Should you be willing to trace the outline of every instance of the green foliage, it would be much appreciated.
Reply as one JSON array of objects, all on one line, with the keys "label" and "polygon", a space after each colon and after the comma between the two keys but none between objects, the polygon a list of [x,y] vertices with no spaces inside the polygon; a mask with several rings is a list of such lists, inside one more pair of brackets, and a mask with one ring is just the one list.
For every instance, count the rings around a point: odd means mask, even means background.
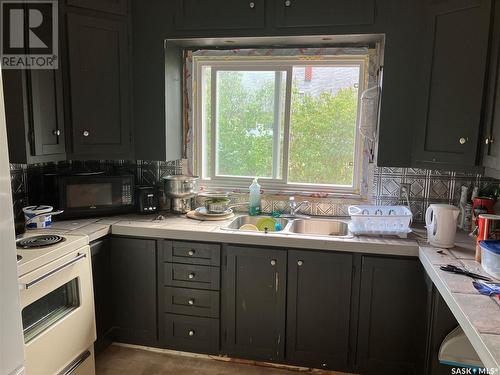
[{"label": "green foliage", "polygon": [[[357,89],[342,89],[335,94],[323,93],[317,96],[307,95],[301,97],[294,83],[292,94],[292,106],[290,123],[289,182],[306,183],[351,185],[353,176],[354,145],[357,109]],[[219,72],[218,89],[218,156],[219,174],[223,175],[272,177],[272,136],[274,116],[274,78],[266,81],[251,93],[245,89],[240,72]],[[210,111],[208,107],[206,113],[209,124]],[[281,143],[283,135],[280,129]]]},{"label": "green foliage", "polygon": [[357,92],[353,89],[340,89],[336,95],[325,92],[315,97],[307,94],[302,99],[295,88],[292,95],[292,104],[290,133],[289,170],[289,182],[348,185],[352,184],[353,174],[354,148],[357,108]]}]

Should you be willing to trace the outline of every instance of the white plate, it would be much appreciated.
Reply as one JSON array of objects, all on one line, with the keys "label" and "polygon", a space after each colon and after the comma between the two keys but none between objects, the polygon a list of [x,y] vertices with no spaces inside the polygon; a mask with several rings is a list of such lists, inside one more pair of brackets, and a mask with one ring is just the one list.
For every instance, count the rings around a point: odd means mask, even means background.
[{"label": "white plate", "polygon": [[199,207],[195,210],[198,215],[210,217],[216,217],[225,216],[229,215],[233,213],[233,211],[231,208],[227,209],[224,213],[211,213],[205,208],[207,207]]}]

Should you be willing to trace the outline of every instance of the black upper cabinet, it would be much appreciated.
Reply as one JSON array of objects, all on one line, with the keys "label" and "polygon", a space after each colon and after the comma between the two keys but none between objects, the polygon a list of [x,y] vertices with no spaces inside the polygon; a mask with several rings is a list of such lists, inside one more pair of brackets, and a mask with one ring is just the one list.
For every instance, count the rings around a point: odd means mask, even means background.
[{"label": "black upper cabinet", "polygon": [[357,25],[370,24],[374,23],[375,15],[375,0],[275,0],[276,24],[279,27],[307,27],[330,26]]},{"label": "black upper cabinet", "polygon": [[[34,163],[64,160],[66,156],[65,151],[65,134],[63,88],[61,66],[57,69],[47,70],[30,69],[26,70],[2,70],[3,77],[5,104],[10,163]],[[51,17],[51,14],[44,14],[44,17]]]},{"label": "black upper cabinet", "polygon": [[352,271],[353,266],[352,255],[348,253],[334,253],[290,250],[288,255],[287,315],[286,354],[287,361],[296,364],[341,371],[348,371],[349,336],[350,318]]},{"label": "black upper cabinet", "polygon": [[71,97],[70,101],[72,125],[72,157],[77,159],[102,158],[108,158],[113,159],[130,157],[132,149],[130,98],[130,87],[128,25],[126,20],[112,19],[100,16],[86,16],[70,12],[67,16],[69,75]]},{"label": "black upper cabinet", "polygon": [[179,30],[198,30],[231,29],[244,29],[263,28],[265,25],[265,1],[263,0],[175,0],[175,27]]},{"label": "black upper cabinet", "polygon": [[423,373],[420,366],[423,366],[425,351],[426,309],[427,291],[423,271],[418,259],[408,259],[365,256],[362,261],[357,352],[357,361],[358,369],[364,374],[402,375],[407,374],[415,375]]},{"label": "black upper cabinet", "polygon": [[425,8],[425,30],[423,38],[424,51],[422,64],[423,70],[421,99],[415,148],[413,152],[413,164],[417,166],[432,167],[465,168],[477,165],[477,151],[482,109],[490,26],[491,0],[447,0],[443,1],[427,1]]},{"label": "black upper cabinet", "polygon": [[34,163],[64,160],[66,156],[65,151],[65,134],[61,74],[60,70],[2,70],[5,98],[5,109],[9,147],[9,157],[11,163]]},{"label": "black upper cabinet", "polygon": [[128,12],[128,0],[67,0],[67,5],[72,6],[79,7],[94,10],[116,14],[121,15],[126,15]]},{"label": "black upper cabinet", "polygon": [[117,341],[145,345],[158,345],[157,314],[157,265],[156,240],[113,237],[111,244],[111,265],[113,316],[114,336]]},{"label": "black upper cabinet", "polygon": [[222,335],[222,352],[231,356],[266,361],[282,361],[284,357],[285,323],[286,275],[287,252],[280,250],[234,246],[228,246],[223,247],[222,288],[222,306],[221,313]]},{"label": "black upper cabinet", "polygon": [[488,79],[488,86],[486,100],[485,131],[481,141],[483,148],[483,156],[482,163],[485,168],[485,174],[500,179],[500,84],[500,0],[494,0],[494,21],[492,34],[490,58],[490,65]]}]

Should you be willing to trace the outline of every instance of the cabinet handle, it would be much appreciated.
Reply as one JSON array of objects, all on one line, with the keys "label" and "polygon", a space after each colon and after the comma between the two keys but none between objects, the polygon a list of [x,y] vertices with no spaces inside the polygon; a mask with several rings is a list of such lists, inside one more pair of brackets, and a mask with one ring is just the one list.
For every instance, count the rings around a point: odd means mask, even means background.
[{"label": "cabinet handle", "polygon": [[461,145],[465,144],[468,140],[468,138],[462,137],[459,139],[459,142]]},{"label": "cabinet handle", "polygon": [[188,276],[189,279],[194,279],[195,275],[194,273],[189,273]]},{"label": "cabinet handle", "polygon": [[291,0],[286,0],[284,3],[286,7],[290,7],[291,5]]},{"label": "cabinet handle", "polygon": [[193,336],[195,335],[195,331],[193,330],[189,330],[188,333],[188,335],[192,337]]},{"label": "cabinet handle", "polygon": [[188,253],[189,256],[193,256],[195,253],[195,251],[193,250],[189,250]]},{"label": "cabinet handle", "polygon": [[272,266],[275,266],[277,262],[275,261],[277,260],[272,259],[274,260],[270,260],[272,261],[270,262]]},{"label": "cabinet handle", "polygon": [[189,305],[194,305],[194,301],[195,303],[194,299],[189,299],[188,302]]},{"label": "cabinet handle", "polygon": [[250,2],[249,5],[250,8],[253,9],[255,8],[255,3],[254,2]]},{"label": "cabinet handle", "polygon": [[493,137],[487,137],[485,140],[485,144],[493,144],[494,142],[494,141]]},{"label": "cabinet handle", "polygon": [[62,135],[61,134],[61,130],[57,129],[55,130],[53,130],[53,135],[58,136]]},{"label": "cabinet handle", "polygon": [[89,131],[85,130],[83,132],[83,136],[86,137],[88,137],[90,135]]},{"label": "cabinet handle", "polygon": [[301,260],[297,261],[297,265],[300,266],[304,265],[303,264],[303,262],[304,261]]}]

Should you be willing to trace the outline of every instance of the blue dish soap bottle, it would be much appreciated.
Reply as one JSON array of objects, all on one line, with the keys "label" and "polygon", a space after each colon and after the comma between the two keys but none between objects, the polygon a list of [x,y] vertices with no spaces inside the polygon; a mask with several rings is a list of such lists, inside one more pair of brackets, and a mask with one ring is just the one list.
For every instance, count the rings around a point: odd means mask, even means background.
[{"label": "blue dish soap bottle", "polygon": [[258,183],[257,178],[254,178],[253,182],[252,183],[249,188],[249,215],[254,216],[259,215],[260,213],[260,208],[261,198],[260,193],[261,187]]}]

